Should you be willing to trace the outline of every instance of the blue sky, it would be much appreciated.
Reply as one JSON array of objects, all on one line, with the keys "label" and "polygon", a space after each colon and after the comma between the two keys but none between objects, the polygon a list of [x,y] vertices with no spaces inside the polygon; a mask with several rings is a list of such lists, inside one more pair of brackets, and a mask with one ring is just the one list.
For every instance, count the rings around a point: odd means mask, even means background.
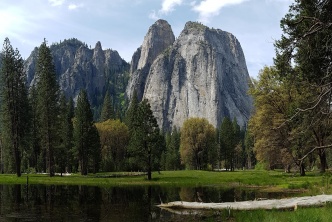
[{"label": "blue sky", "polygon": [[129,63],[135,50],[140,46],[149,27],[159,18],[167,20],[170,24],[177,38],[187,21],[199,21],[208,26],[230,32],[236,36],[241,43],[245,56],[250,76],[256,77],[259,71],[265,65],[272,65],[275,53],[273,45],[274,41],[280,38],[281,34],[280,23],[281,18],[286,14],[293,0],[93,0],[0,0],[0,42],[8,36],[14,48],[18,48],[23,58],[27,58],[35,47],[40,45],[45,37],[49,44],[74,37],[94,47],[97,41],[101,42],[103,49],[111,48],[117,51]]}]

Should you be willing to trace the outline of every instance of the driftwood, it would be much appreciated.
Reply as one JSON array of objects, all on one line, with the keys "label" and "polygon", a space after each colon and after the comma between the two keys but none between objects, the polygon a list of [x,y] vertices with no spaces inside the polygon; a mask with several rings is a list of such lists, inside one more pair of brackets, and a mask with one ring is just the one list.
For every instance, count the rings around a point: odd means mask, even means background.
[{"label": "driftwood", "polygon": [[190,202],[176,201],[158,205],[158,207],[165,209],[201,210],[221,210],[225,209],[240,210],[251,210],[264,209],[268,210],[277,209],[292,209],[296,210],[298,206],[299,207],[324,206],[328,202],[332,202],[332,195],[320,195],[316,196],[312,196],[298,197],[283,199],[259,200],[249,201],[235,202],[213,203]]}]

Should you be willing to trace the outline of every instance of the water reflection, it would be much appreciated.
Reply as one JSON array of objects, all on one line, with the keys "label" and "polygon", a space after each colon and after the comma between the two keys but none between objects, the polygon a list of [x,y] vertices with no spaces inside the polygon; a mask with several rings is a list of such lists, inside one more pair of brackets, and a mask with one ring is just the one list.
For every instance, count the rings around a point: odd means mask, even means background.
[{"label": "water reflection", "polygon": [[[180,188],[150,187],[146,186],[136,187],[110,187],[72,186],[18,185],[0,185],[0,221],[112,221],[182,221],[177,216],[155,207],[159,203],[179,200],[186,201],[221,202],[231,201],[252,200],[256,198],[270,198],[270,193],[259,193],[253,190],[229,189],[219,189],[211,187],[197,188],[192,188],[184,187]],[[196,217],[195,221],[202,221]]]}]

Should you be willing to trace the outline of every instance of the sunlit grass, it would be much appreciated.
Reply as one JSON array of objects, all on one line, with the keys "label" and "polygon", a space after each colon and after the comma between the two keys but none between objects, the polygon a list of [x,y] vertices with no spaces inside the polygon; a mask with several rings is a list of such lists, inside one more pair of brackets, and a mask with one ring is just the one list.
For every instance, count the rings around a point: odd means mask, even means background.
[{"label": "sunlit grass", "polygon": [[327,222],[332,221],[332,204],[330,203],[323,207],[309,208],[300,208],[295,211],[279,211],[275,210],[269,211],[264,210],[246,211],[240,211],[232,213],[232,220],[244,222],[260,221],[261,222],[299,222],[297,221],[306,222]]},{"label": "sunlit grass", "polygon": [[24,174],[20,177],[9,174],[4,174],[0,175],[0,184],[26,184],[28,176],[28,184],[46,184],[69,185],[111,186],[151,185],[168,186],[175,186],[179,187],[184,186],[190,187],[205,186],[228,187],[253,187],[277,192],[291,190],[299,190],[311,194],[332,193],[331,185],[332,181],[332,177],[331,173],[321,174],[314,172],[307,173],[307,176],[302,177],[297,174],[287,174],[279,171],[251,170],[246,171],[224,172],[198,171],[170,171],[154,172],[151,181],[147,180],[145,175],[137,175],[137,173],[124,172],[118,173],[106,173],[90,174],[87,176],[82,176],[78,174],[73,174],[69,176],[56,176],[52,177],[42,174]]}]

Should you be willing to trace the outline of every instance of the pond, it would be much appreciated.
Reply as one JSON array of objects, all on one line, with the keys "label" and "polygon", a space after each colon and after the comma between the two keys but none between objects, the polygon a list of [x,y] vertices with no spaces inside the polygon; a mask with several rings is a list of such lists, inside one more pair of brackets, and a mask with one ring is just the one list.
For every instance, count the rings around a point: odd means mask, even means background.
[{"label": "pond", "polygon": [[[222,202],[249,200],[261,198],[282,198],[291,194],[273,193],[264,193],[253,190],[243,189],[224,189],[212,187],[163,187],[153,186],[113,187],[71,186],[21,185],[0,185],[0,221],[112,221],[133,221],[137,222],[142,221],[187,221],[181,220],[179,215],[175,215],[170,212],[161,209],[155,206],[163,202],[167,202],[180,200],[185,201]],[[194,221],[202,221],[199,217]]]}]

